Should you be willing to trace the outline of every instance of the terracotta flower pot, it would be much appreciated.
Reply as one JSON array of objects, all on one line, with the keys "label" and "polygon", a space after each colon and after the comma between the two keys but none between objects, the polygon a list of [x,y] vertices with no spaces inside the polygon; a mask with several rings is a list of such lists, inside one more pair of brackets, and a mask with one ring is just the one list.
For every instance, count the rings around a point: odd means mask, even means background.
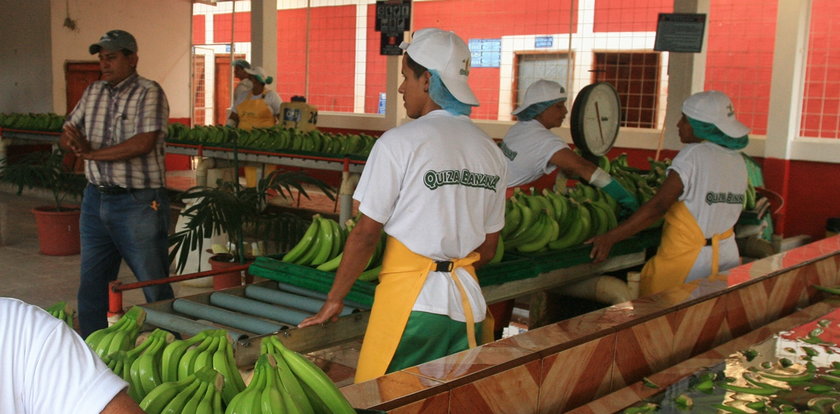
[{"label": "terracotta flower pot", "polygon": [[[220,290],[240,286],[244,283],[246,284],[252,282],[253,277],[246,272],[243,279],[243,271],[234,271],[232,272],[220,274],[213,277],[213,290]],[[228,253],[222,253],[211,256],[208,260],[212,270],[221,270],[233,267],[240,266],[240,263],[236,262],[234,256]]]},{"label": "terracotta flower pot", "polygon": [[58,256],[75,255],[80,253],[80,232],[79,228],[80,210],[78,207],[67,208],[61,211],[57,211],[52,207],[36,207],[31,210],[35,217],[38,233],[40,253],[46,255]]}]

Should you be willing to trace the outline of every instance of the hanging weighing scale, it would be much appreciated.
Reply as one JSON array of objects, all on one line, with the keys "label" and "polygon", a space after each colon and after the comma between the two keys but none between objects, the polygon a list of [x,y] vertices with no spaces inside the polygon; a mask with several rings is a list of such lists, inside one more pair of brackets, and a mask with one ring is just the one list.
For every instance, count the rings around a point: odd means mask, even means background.
[{"label": "hanging weighing scale", "polygon": [[616,141],[620,126],[621,112],[621,102],[617,91],[609,82],[596,82],[585,87],[579,92],[573,104],[570,119],[570,128],[572,139],[584,158],[598,165],[598,158],[606,154],[612,147]]}]

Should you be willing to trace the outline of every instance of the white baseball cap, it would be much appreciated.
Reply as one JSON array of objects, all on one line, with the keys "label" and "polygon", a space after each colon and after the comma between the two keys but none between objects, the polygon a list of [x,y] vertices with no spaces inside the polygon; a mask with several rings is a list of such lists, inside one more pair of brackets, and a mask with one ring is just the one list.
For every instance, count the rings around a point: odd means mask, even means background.
[{"label": "white baseball cap", "polygon": [[692,95],[685,100],[682,107],[682,112],[688,117],[698,121],[709,123],[714,125],[729,137],[736,138],[741,138],[749,133],[750,129],[735,118],[735,112],[732,102],[728,96],[721,92],[712,90],[697,93]]},{"label": "white baseball cap", "polygon": [[514,110],[511,114],[516,115],[534,104],[556,100],[561,100],[565,101],[567,98],[566,90],[558,83],[550,80],[540,79],[531,84],[526,90],[521,106]]},{"label": "white baseball cap", "polygon": [[471,60],[471,53],[465,42],[453,32],[445,31],[435,28],[426,28],[414,32],[411,43],[403,42],[400,46],[414,61],[428,69],[437,71],[444,84],[452,95],[462,103],[470,105],[479,105],[478,100],[472,91],[468,83],[468,78]]},{"label": "white baseball cap", "polygon": [[264,69],[259,66],[248,68],[242,68],[245,72],[256,77],[262,83],[267,84],[271,84],[273,80],[272,76],[267,76]]}]

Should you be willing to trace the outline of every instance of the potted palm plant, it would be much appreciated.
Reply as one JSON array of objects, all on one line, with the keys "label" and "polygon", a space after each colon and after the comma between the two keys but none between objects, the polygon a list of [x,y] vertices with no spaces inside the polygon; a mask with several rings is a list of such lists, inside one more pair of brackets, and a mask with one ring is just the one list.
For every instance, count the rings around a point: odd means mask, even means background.
[{"label": "potted palm plant", "polygon": [[40,253],[47,255],[72,255],[80,253],[79,217],[81,212],[78,205],[65,203],[66,198],[80,199],[87,182],[84,175],[75,173],[64,164],[64,151],[59,149],[47,152],[42,151],[29,153],[12,162],[5,158],[0,161],[0,181],[12,184],[17,187],[17,194],[20,195],[24,189],[43,188],[50,191],[53,203],[48,206],[35,207],[32,211],[35,217],[38,232]]},{"label": "potted palm plant", "polygon": [[[215,235],[226,235],[228,244],[234,248],[228,253],[217,254],[211,257],[211,265],[215,262],[242,264],[247,262],[245,247],[246,238],[267,241],[280,251],[296,243],[309,224],[308,220],[292,212],[274,210],[267,208],[269,198],[273,196],[291,198],[293,189],[308,198],[304,185],[312,185],[334,200],[334,190],[325,183],[299,171],[275,170],[259,181],[255,187],[247,188],[235,181],[219,180],[216,186],[195,186],[178,195],[177,199],[185,203],[186,207],[180,214],[186,218],[184,228],[170,235],[170,261],[176,264],[176,272],[180,272],[185,268],[191,252],[198,250],[200,260],[205,240]],[[220,288],[239,284],[236,275],[232,275],[230,281],[216,276],[213,287]]]}]

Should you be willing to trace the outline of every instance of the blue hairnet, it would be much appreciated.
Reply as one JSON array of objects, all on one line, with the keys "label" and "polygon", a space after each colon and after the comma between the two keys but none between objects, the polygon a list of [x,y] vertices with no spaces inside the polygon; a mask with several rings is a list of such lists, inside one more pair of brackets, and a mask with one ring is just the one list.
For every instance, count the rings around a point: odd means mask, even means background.
[{"label": "blue hairnet", "polygon": [[429,91],[429,94],[432,100],[442,108],[455,115],[465,115],[469,116],[471,112],[472,106],[464,103],[456,99],[446,87],[440,77],[438,71],[429,69],[431,75]]},{"label": "blue hairnet", "polygon": [[551,106],[557,103],[566,100],[564,99],[555,99],[547,101],[536,103],[529,106],[516,115],[518,120],[523,121],[529,121],[533,119],[544,111]]},{"label": "blue hairnet", "polygon": [[727,135],[719,129],[713,124],[696,120],[686,116],[686,118],[691,126],[694,134],[697,138],[704,139],[726,148],[736,150],[744,148],[748,143],[748,135],[744,135],[743,137],[731,137]]}]

